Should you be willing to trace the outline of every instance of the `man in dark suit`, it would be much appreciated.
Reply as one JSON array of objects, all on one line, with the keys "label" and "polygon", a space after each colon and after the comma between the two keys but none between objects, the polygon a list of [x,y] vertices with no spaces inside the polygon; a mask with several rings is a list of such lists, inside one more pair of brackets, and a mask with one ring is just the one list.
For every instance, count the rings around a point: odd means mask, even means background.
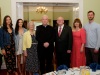
[{"label": "man in dark suit", "polygon": [[54,45],[54,36],[55,38],[54,30],[52,26],[48,25],[48,16],[44,15],[42,18],[42,25],[38,26],[37,25],[36,34],[36,38],[38,42],[38,54],[40,63],[40,67],[41,75],[47,72],[53,71],[53,66],[52,61],[53,57]]},{"label": "man in dark suit", "polygon": [[56,34],[55,48],[56,52],[55,50],[56,54],[57,64],[57,66],[63,65],[63,64],[67,66],[68,67],[70,67],[70,57],[72,46],[72,30],[70,26],[66,25],[64,25],[64,21],[63,17],[59,17],[58,16],[57,21],[58,26],[55,28]]}]

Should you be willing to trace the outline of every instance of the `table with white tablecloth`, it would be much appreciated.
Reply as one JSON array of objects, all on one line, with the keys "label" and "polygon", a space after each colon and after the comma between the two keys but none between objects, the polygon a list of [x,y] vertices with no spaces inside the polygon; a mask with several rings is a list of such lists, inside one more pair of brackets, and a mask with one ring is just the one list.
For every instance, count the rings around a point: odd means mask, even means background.
[{"label": "table with white tablecloth", "polygon": [[[68,70],[67,72],[66,70],[66,74],[60,74],[63,75],[80,75],[80,71],[79,70],[75,70],[75,71]],[[100,70],[98,70],[95,72],[94,73],[91,69],[90,71],[90,75],[100,75]],[[58,75],[56,71],[54,71],[50,72],[43,75]]]}]

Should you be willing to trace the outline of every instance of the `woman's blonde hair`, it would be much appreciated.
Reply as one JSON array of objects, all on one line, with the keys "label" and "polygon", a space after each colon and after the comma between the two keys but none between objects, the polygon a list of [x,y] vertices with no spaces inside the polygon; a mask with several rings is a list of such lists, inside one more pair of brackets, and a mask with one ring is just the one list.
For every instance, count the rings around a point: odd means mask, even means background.
[{"label": "woman's blonde hair", "polygon": [[28,25],[27,23],[27,27],[29,30],[29,26],[31,23],[34,27],[35,26],[33,21],[29,21]]}]

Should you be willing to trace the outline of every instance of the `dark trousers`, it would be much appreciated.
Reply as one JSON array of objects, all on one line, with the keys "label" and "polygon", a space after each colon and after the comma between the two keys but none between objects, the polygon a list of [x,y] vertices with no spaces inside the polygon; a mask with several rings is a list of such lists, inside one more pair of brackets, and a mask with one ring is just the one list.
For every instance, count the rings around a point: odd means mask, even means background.
[{"label": "dark trousers", "polygon": [[2,60],[2,56],[4,56],[0,54],[0,69],[1,71]]},{"label": "dark trousers", "polygon": [[99,53],[98,62],[100,65],[100,49],[99,47]]},{"label": "dark trousers", "polygon": [[57,67],[61,65],[65,65],[70,68],[70,54],[66,53],[68,52],[64,53],[59,53],[61,52],[57,53],[56,53],[57,65]]},{"label": "dark trousers", "polygon": [[87,48],[86,46],[85,50],[86,60],[86,65],[88,66],[92,63],[98,63],[98,54],[100,53],[94,53],[94,48]]},{"label": "dark trousers", "polygon": [[38,56],[39,56],[40,65],[40,69],[41,75],[45,73],[53,71],[54,69],[52,61],[53,61],[53,52],[48,52],[48,50],[46,50],[42,52],[39,52]]}]

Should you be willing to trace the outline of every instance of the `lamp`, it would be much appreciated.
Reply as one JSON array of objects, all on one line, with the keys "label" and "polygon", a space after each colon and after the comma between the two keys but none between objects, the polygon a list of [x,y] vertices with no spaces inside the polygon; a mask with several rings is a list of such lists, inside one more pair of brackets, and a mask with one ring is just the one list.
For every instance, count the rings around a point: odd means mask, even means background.
[{"label": "lamp", "polygon": [[48,11],[48,9],[46,7],[42,6],[41,7],[37,7],[36,10],[37,13],[42,13],[40,14],[44,13],[47,13]]}]

